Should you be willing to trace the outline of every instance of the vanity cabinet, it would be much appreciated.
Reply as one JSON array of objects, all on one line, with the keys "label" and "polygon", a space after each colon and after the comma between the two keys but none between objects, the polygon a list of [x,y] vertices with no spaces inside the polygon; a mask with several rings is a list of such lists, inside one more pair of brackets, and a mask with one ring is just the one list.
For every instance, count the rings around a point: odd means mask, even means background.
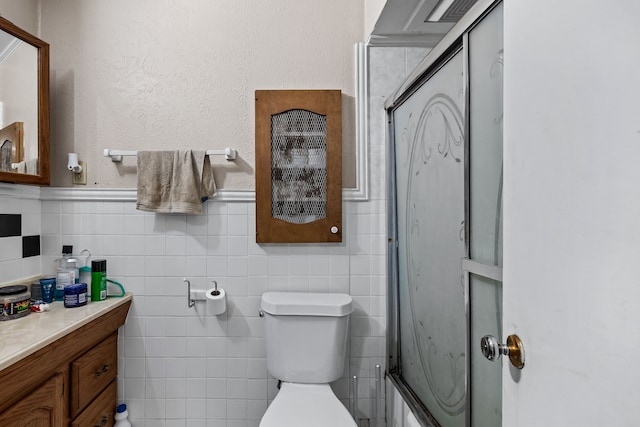
[{"label": "vanity cabinet", "polygon": [[[0,426],[31,426],[74,427],[113,426],[117,397],[117,346],[118,328],[124,324],[131,302],[130,300],[73,331],[57,339],[35,352],[0,371],[1,386],[0,391]],[[43,317],[48,313],[28,315]]]},{"label": "vanity cabinet", "polygon": [[60,426],[64,425],[64,375],[59,373],[47,380],[26,397],[18,401],[10,408],[0,414],[0,425],[6,427],[14,427],[35,426],[39,427]]},{"label": "vanity cabinet", "polygon": [[76,416],[91,402],[95,399],[97,395],[115,380],[117,376],[117,333],[112,335],[71,363],[71,378],[70,409],[72,419]]},{"label": "vanity cabinet", "polygon": [[71,427],[81,427],[94,426],[98,427],[107,426],[113,426],[115,421],[115,403],[117,400],[117,384],[114,379],[107,387],[104,391],[100,393],[90,405],[72,420]]},{"label": "vanity cabinet", "polygon": [[342,98],[340,90],[258,90],[255,94],[256,144],[256,243],[268,243],[342,242]]}]

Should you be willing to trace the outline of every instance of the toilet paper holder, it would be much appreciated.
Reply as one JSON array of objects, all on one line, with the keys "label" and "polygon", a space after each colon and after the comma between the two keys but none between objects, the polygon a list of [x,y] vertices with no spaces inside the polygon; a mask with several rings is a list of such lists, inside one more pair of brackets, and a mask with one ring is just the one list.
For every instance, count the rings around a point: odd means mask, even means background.
[{"label": "toilet paper holder", "polygon": [[[207,301],[206,294],[207,290],[191,290],[191,282],[187,278],[183,278],[183,282],[187,284],[187,293],[188,307],[193,308],[197,301]],[[218,286],[216,281],[212,281],[214,285],[215,292],[219,292],[218,290]]]},{"label": "toilet paper holder", "polygon": [[183,279],[183,283],[187,283],[187,294],[188,308],[191,308],[195,306],[195,301],[197,300],[204,299],[204,295],[202,295],[202,298],[198,298],[196,295],[192,294],[191,287],[191,283],[188,279],[184,278]]},{"label": "toilet paper holder", "polygon": [[209,303],[209,307],[215,315],[223,314],[226,310],[226,294],[223,288],[219,288],[216,280],[211,280],[215,287],[205,290],[195,290],[191,288],[191,282],[187,278],[183,278],[183,282],[187,284],[187,295],[188,307],[191,308],[195,307],[197,301],[206,301]]}]

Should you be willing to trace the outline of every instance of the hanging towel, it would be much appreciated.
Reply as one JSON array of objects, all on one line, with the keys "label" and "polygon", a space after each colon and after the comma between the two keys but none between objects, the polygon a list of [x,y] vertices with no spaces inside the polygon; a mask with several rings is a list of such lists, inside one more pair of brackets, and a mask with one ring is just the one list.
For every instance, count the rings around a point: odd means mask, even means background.
[{"label": "hanging towel", "polygon": [[38,159],[30,159],[25,161],[20,162],[13,164],[12,162],[12,168],[16,170],[16,172],[26,174],[34,175],[38,175]]},{"label": "hanging towel", "polygon": [[216,194],[216,189],[209,157],[204,150],[176,150],[174,151],[139,151],[137,155],[138,178],[137,185],[137,203],[136,208],[139,210],[162,213],[177,213],[202,214],[202,203]]},{"label": "hanging towel", "polygon": [[4,171],[8,172],[11,171],[12,155],[12,149],[13,145],[11,140],[6,139],[0,146],[0,171]]}]

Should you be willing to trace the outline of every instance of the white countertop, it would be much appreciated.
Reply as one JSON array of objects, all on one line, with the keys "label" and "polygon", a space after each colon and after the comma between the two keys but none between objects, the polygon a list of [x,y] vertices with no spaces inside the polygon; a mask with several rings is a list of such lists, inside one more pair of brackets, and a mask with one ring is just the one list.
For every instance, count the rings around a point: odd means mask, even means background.
[{"label": "white countertop", "polygon": [[55,301],[50,304],[50,310],[45,312],[33,312],[24,317],[12,320],[0,321],[0,371],[29,355],[41,349],[60,338],[103,315],[132,299],[132,295],[128,293],[123,297],[111,298],[98,302],[88,302],[85,306],[70,308],[65,308],[62,301]]}]

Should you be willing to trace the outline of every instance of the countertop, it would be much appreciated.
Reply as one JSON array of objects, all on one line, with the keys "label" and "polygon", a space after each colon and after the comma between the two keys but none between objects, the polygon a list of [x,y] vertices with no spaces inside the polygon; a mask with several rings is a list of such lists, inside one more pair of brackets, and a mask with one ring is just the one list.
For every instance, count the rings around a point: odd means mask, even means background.
[{"label": "countertop", "polygon": [[74,331],[132,299],[132,295],[128,293],[123,297],[114,297],[98,302],[89,302],[84,306],[72,308],[65,308],[62,301],[55,301],[50,304],[50,310],[45,312],[34,312],[24,317],[12,320],[0,321],[0,371],[29,355],[34,353],[62,337]]}]

